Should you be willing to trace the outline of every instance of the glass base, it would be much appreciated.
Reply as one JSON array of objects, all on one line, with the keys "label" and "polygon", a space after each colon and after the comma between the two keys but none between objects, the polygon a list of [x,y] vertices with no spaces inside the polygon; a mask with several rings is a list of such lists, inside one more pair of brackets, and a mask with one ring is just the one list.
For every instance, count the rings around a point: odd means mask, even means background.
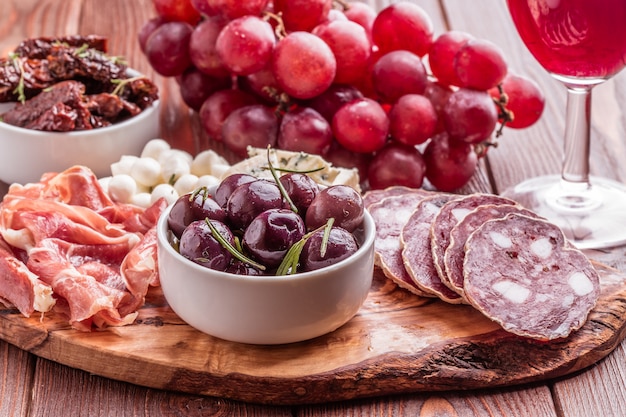
[{"label": "glass base", "polygon": [[626,186],[618,182],[604,178],[590,177],[591,186],[585,183],[571,184],[563,182],[559,175],[539,177],[527,180],[514,187],[507,189],[502,195],[514,200],[560,227],[568,239],[577,247],[581,249],[595,249],[612,247],[626,244]]}]

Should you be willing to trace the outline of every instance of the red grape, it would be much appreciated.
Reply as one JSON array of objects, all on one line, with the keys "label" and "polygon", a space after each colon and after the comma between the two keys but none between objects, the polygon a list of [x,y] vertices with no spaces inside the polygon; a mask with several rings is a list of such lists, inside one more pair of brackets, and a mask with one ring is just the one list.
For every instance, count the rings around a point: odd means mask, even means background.
[{"label": "red grape", "polygon": [[189,53],[192,62],[197,69],[209,75],[216,76],[227,76],[229,72],[224,65],[216,50],[216,40],[225,24],[221,18],[213,17],[208,17],[195,27],[191,35],[189,46]]},{"label": "red grape", "polygon": [[268,66],[259,71],[240,78],[240,84],[241,88],[254,94],[269,104],[274,104],[276,103],[281,92],[280,88],[277,83],[273,73],[271,69],[271,65]]},{"label": "red grape", "polygon": [[341,106],[355,99],[363,97],[362,93],[355,87],[351,85],[343,85],[333,84],[324,92],[308,101],[307,105],[318,112],[331,124],[334,115]]},{"label": "red grape", "polygon": [[364,28],[357,23],[350,21],[336,20],[319,25],[313,30],[313,34],[317,35],[329,45],[336,59],[337,64],[334,82],[341,84],[352,84],[365,77],[371,52],[371,46],[370,41]]},{"label": "red grape", "polygon": [[321,39],[311,33],[299,31],[291,33],[279,40],[274,49],[272,67],[277,83],[283,91],[294,98],[307,99],[317,96],[328,88],[332,83],[335,76],[337,64],[331,48]]},{"label": "red grape", "polygon": [[369,98],[360,98],[347,103],[340,108],[335,115],[332,122],[332,130],[335,137],[340,144],[351,151],[367,153],[376,151],[382,148],[386,142],[389,128],[389,120],[385,111],[379,103]]},{"label": "red grape", "polygon": [[233,73],[239,75],[248,75],[265,68],[271,58],[275,42],[275,36],[271,25],[261,18],[254,16],[243,16],[229,22],[221,31],[216,41],[215,48],[224,65]]},{"label": "red grape", "polygon": [[202,0],[207,4],[202,7],[205,13],[210,16],[221,16],[229,20],[248,15],[258,16],[265,9],[270,0]]},{"label": "red grape", "polygon": [[432,185],[441,191],[448,192],[453,191],[467,184],[476,171],[478,158],[471,145],[467,143],[451,141],[446,133],[442,133],[433,138],[426,147],[423,155],[426,166],[425,176]]},{"label": "red grape", "polygon": [[256,104],[238,108],[230,113],[223,123],[222,128],[222,136],[224,144],[235,154],[240,157],[247,157],[247,146],[259,148],[275,147],[277,139],[278,127],[278,119],[273,109],[267,106]]},{"label": "red grape", "polygon": [[191,0],[191,3],[194,8],[202,15],[208,16],[212,16],[214,13],[213,11],[206,0]]},{"label": "red grape", "polygon": [[[545,98],[543,93],[536,82],[525,77],[509,73],[504,79],[502,83],[502,88],[507,97],[506,108],[512,113],[513,119],[507,122],[506,126],[513,128],[525,128],[533,124],[540,118],[545,106]],[[500,93],[497,87],[495,87],[489,91],[493,98],[497,100],[500,98]]]},{"label": "red grape", "polygon": [[427,75],[426,70],[421,60],[418,56],[411,52],[403,50],[398,50],[387,53],[379,58],[372,68],[372,81],[376,92],[381,99],[386,103],[392,104],[405,94],[423,94],[427,84]]},{"label": "red grape", "polygon": [[163,17],[166,21],[180,21],[189,23],[189,24],[194,25],[199,22],[201,16],[197,9],[192,4],[191,0],[153,0],[153,4],[158,15]]},{"label": "red grape", "polygon": [[390,142],[375,154],[369,166],[367,178],[371,189],[383,189],[395,185],[400,185],[415,188],[420,188],[423,182],[426,166],[422,155],[416,147],[398,143]]},{"label": "red grape", "polygon": [[322,117],[319,113],[311,108],[305,107],[298,107],[288,112],[284,115],[280,124],[277,143],[279,148],[292,151],[301,151],[312,154],[324,155],[329,149],[333,138],[331,128],[327,120]]},{"label": "red grape", "polygon": [[433,105],[429,99],[422,95],[414,94],[408,94],[399,98],[397,102],[392,106],[389,115],[390,124],[389,131],[391,138],[398,142],[408,145],[417,145],[423,143],[434,134],[437,124],[437,114]]},{"label": "red grape", "polygon": [[474,37],[466,32],[452,30],[452,31],[445,32],[435,39],[428,53],[428,61],[432,73],[440,83],[450,86],[460,86],[461,82],[456,73],[454,66],[454,60],[457,53],[462,46],[468,41]]},{"label": "red grape", "polygon": [[363,153],[350,151],[341,145],[337,140],[333,140],[330,149],[325,156],[325,159],[334,166],[350,169],[357,169],[362,184],[367,180],[367,173],[369,165],[373,157],[372,153]]},{"label": "red grape", "polygon": [[454,59],[454,68],[457,76],[461,83],[460,86],[480,90],[487,90],[498,85],[503,79],[507,72],[507,65],[502,52],[495,44],[489,41],[481,39],[471,39],[466,42],[458,51]]},{"label": "red grape", "polygon": [[304,31],[311,31],[316,26],[325,20],[332,6],[332,0],[273,0],[274,13],[280,14],[287,32]]},{"label": "red grape", "polygon": [[345,21],[349,20],[346,16],[341,10],[333,8],[331,8],[328,13],[326,19],[321,22],[321,23],[325,23],[338,20]]},{"label": "red grape", "polygon": [[164,18],[160,16],[151,19],[146,22],[140,29],[138,33],[138,40],[140,47],[141,51],[145,54],[146,50],[146,46],[147,40],[152,33],[162,24],[166,22]]},{"label": "red grape", "polygon": [[222,126],[225,120],[234,110],[248,105],[257,104],[255,97],[243,91],[236,89],[224,89],[214,93],[207,98],[199,110],[199,116],[202,126],[210,138],[217,141],[222,141]]},{"label": "red grape", "polygon": [[497,123],[498,115],[492,97],[485,91],[481,91],[463,88],[461,88],[451,94],[443,110],[444,125],[452,140],[474,144],[479,143],[487,139],[493,132]]},{"label": "red grape", "polygon": [[231,79],[228,77],[212,77],[199,71],[195,68],[191,67],[182,74],[179,86],[181,95],[186,105],[195,111],[199,111],[206,99],[213,93],[219,90],[231,88]]},{"label": "red grape", "polygon": [[347,3],[347,7],[344,12],[345,16],[350,20],[355,22],[361,25],[365,29],[369,39],[371,40],[372,36],[372,29],[373,23],[376,18],[377,14],[374,8],[368,4],[361,2],[356,1]]},{"label": "red grape", "polygon": [[437,82],[428,82],[424,94],[431,102],[437,114],[437,126],[434,132],[439,133],[445,130],[443,118],[443,110],[449,98],[453,91],[450,87]]},{"label": "red grape", "polygon": [[191,64],[189,52],[189,43],[193,27],[188,23],[172,21],[164,23],[154,30],[146,42],[146,55],[150,64],[155,71],[164,76],[177,76],[182,74]]},{"label": "red grape", "polygon": [[374,44],[379,48],[382,53],[390,52],[396,50],[406,50],[412,52],[421,57],[427,53],[432,43],[434,30],[432,22],[425,10],[416,4],[408,1],[399,1],[388,6],[379,12],[373,23],[372,30],[372,36]]}]

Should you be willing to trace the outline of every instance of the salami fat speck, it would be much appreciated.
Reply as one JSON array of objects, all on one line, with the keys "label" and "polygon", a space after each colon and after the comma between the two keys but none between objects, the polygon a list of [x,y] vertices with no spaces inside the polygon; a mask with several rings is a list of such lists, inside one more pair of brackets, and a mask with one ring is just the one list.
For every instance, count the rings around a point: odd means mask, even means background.
[{"label": "salami fat speck", "polygon": [[461,297],[442,283],[435,268],[432,256],[430,234],[431,224],[433,219],[444,204],[458,197],[451,194],[438,194],[424,199],[419,204],[402,229],[401,235],[402,247],[402,257],[405,268],[415,284],[424,291],[432,294],[447,302],[454,303],[462,302]]},{"label": "salami fat speck", "polygon": [[467,215],[472,210],[481,205],[494,204],[516,204],[513,200],[490,194],[480,194],[476,193],[452,200],[445,204],[433,219],[430,233],[431,241],[432,255],[436,270],[442,282],[452,289],[452,287],[449,283],[449,279],[445,271],[444,258],[445,251],[449,244],[450,240],[450,233],[453,227]]},{"label": "salami fat speck", "polygon": [[476,308],[511,333],[541,340],[551,340],[565,337],[582,326],[600,294],[598,273],[583,253],[568,244],[561,230],[556,226],[544,220],[517,214],[510,214],[501,219],[489,220],[475,230],[467,240],[464,264],[464,290],[466,299]]},{"label": "salami fat speck", "polygon": [[368,209],[374,220],[376,227],[375,254],[375,264],[381,268],[385,276],[401,287],[421,296],[432,296],[416,286],[406,270],[402,259],[400,235],[402,228],[421,200],[425,198],[425,194],[409,192],[385,198],[378,202],[371,205]]},{"label": "salami fat speck", "polygon": [[479,206],[470,212],[450,230],[448,247],[446,249],[444,255],[444,264],[447,278],[451,288],[464,297],[463,283],[464,279],[463,272],[463,263],[465,255],[465,244],[469,236],[479,227],[487,221],[494,219],[502,218],[511,213],[523,214],[532,217],[537,217],[533,212],[517,205],[504,204],[500,205],[491,204]]}]

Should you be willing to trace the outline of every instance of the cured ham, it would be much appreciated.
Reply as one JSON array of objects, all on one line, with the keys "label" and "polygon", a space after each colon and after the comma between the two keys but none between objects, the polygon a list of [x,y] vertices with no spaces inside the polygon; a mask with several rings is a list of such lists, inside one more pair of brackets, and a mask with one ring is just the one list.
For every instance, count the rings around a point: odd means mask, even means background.
[{"label": "cured ham", "polygon": [[14,305],[24,316],[30,317],[34,311],[47,312],[54,306],[55,301],[52,297],[52,288],[40,280],[37,275],[30,271],[25,264],[15,257],[5,242],[0,240],[0,283],[0,301],[6,304]]},{"label": "cured ham", "polygon": [[69,323],[75,328],[87,331],[94,327],[119,326],[133,322],[150,286],[159,284],[156,257],[156,223],[167,202],[161,199],[148,209],[114,203],[101,188],[94,174],[86,167],[76,166],[61,173],[44,175],[40,182],[24,185],[12,185],[0,205],[0,235],[4,244],[0,249],[0,272],[4,273],[0,285],[0,297],[4,304],[15,306],[23,315],[28,316],[37,311],[44,313],[50,311],[67,315]]}]

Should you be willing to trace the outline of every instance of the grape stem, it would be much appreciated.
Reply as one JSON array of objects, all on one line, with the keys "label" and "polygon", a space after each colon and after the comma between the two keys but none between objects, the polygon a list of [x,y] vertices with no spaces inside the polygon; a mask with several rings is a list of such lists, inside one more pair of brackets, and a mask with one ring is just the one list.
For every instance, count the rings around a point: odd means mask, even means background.
[{"label": "grape stem", "polygon": [[349,10],[350,6],[349,2],[342,0],[333,0],[333,3],[337,4],[343,11]]},{"label": "grape stem", "polygon": [[265,11],[263,14],[264,20],[268,21],[272,20],[276,20],[276,25],[274,31],[276,36],[278,40],[285,38],[287,35],[287,31],[285,27],[284,22],[282,18],[282,13],[276,13]]},{"label": "grape stem", "polygon": [[499,97],[493,99],[495,104],[498,108],[498,119],[502,121],[499,128],[496,132],[496,138],[501,136],[506,123],[512,122],[514,119],[514,113],[505,107],[508,103],[508,96],[505,92],[501,83],[497,87],[499,93]]}]

